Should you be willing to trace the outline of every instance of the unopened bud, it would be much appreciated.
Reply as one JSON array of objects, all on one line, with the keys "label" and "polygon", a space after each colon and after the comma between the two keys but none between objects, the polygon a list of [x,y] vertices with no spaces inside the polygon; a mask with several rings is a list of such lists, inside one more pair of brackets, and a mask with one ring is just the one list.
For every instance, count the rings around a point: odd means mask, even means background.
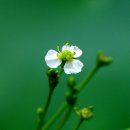
[{"label": "unopened bud", "polygon": [[53,69],[49,69],[47,73],[48,77],[49,86],[55,88],[57,85],[59,81],[59,76],[58,71]]},{"label": "unopened bud", "polygon": [[49,69],[47,72],[47,75],[50,76],[57,76],[58,72],[58,71],[53,69]]},{"label": "unopened bud", "polygon": [[69,88],[72,89],[75,87],[76,83],[75,79],[72,75],[71,78],[70,76],[67,82]]},{"label": "unopened bud", "polygon": [[97,63],[98,67],[106,66],[112,63],[113,60],[112,57],[110,57],[104,56],[106,55],[102,52],[104,51],[100,51],[97,56]]},{"label": "unopened bud", "polygon": [[40,122],[43,112],[44,111],[43,108],[39,107],[39,109],[38,107],[36,112],[37,116],[37,122]]}]

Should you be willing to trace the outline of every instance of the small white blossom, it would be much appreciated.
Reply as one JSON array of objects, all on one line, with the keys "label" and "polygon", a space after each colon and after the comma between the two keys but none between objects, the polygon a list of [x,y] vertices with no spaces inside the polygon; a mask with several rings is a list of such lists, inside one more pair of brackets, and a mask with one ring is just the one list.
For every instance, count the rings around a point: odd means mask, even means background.
[{"label": "small white blossom", "polygon": [[60,52],[56,52],[58,51],[52,50],[52,49],[48,51],[45,57],[46,64],[51,68],[56,68],[63,63],[65,63],[64,65],[64,69],[63,67],[65,73],[68,74],[75,74],[81,72],[83,65],[83,63],[79,60],[75,58],[79,58],[82,54],[82,50],[81,50],[76,46],[71,46],[68,44],[67,44],[62,47],[62,51]]}]

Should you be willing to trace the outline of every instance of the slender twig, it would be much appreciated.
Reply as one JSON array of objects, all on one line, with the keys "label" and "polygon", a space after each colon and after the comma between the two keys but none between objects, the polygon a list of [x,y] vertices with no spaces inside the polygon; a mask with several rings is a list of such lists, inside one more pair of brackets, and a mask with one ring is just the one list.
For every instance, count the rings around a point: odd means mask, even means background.
[{"label": "slender twig", "polygon": [[58,84],[57,79],[58,78],[58,81],[61,76],[63,72],[63,68],[62,65],[57,75],[55,75],[59,77],[57,77],[56,77],[56,81],[55,82],[53,81],[52,83],[51,79],[52,80],[49,76],[50,79],[49,80],[51,84],[48,85],[50,85],[49,90],[48,98],[47,99],[43,113],[41,113],[40,121],[39,122],[37,128],[37,130],[42,130],[42,126],[43,127],[45,122],[44,121],[45,118],[47,114],[50,104],[54,90],[57,85]]},{"label": "slender twig", "polygon": [[42,127],[44,123],[44,120],[47,114],[48,110],[52,97],[54,90],[55,89],[51,87],[49,90],[49,92],[47,100],[45,105],[44,110],[41,116],[40,121],[38,125],[37,130],[42,130]]},{"label": "slender twig", "polygon": [[97,71],[97,70],[100,68],[96,65],[85,78],[79,85],[78,88],[77,86],[78,92],[79,92],[84,89],[84,88],[88,83]]},{"label": "slender twig", "polygon": [[73,107],[69,106],[63,118],[57,127],[56,130],[61,130],[64,126],[71,114],[72,108]]},{"label": "slender twig", "polygon": [[47,121],[42,130],[47,130],[51,125],[52,124],[54,123],[57,118],[61,115],[61,112],[62,114],[67,107],[67,103],[65,102],[58,110],[49,120],[48,123]]},{"label": "slender twig", "polygon": [[[63,104],[58,110],[46,123],[43,128],[43,130],[47,130],[56,120],[59,116],[60,118],[60,116],[67,107],[67,103],[65,101]],[[77,85],[78,93],[81,92],[82,89],[84,89],[84,87],[88,84],[91,79],[95,74],[99,68],[97,65],[89,72],[89,73],[85,78],[79,85],[78,87]]]},{"label": "slender twig", "polygon": [[81,118],[78,123],[74,129],[75,130],[79,130],[79,129],[82,124],[84,120],[85,119]]}]

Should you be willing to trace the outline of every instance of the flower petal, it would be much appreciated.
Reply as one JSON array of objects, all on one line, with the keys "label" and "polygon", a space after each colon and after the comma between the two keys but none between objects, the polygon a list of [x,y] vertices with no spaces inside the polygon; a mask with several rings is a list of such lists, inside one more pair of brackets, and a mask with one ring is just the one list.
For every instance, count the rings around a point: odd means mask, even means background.
[{"label": "flower petal", "polygon": [[81,72],[83,66],[84,66],[82,62],[78,60],[73,60],[73,62],[72,63],[66,62],[64,66],[64,70],[66,74],[75,74]]},{"label": "flower petal", "polygon": [[60,65],[62,61],[59,60],[57,56],[58,52],[57,52],[54,50],[49,50],[46,55],[45,58],[46,64],[51,68],[56,68]]},{"label": "flower petal", "polygon": [[62,51],[68,50],[69,52],[70,50],[70,48],[71,46],[67,44],[62,47]]},{"label": "flower petal", "polygon": [[76,46],[71,46],[70,48],[71,52],[75,52],[75,55],[72,57],[76,58],[80,57],[82,54],[82,50],[81,50]]}]

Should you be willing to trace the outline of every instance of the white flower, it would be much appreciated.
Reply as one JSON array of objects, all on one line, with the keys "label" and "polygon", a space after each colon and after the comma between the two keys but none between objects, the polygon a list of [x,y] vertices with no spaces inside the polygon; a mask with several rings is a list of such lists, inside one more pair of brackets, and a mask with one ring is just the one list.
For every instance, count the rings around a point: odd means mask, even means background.
[{"label": "white flower", "polygon": [[56,68],[63,63],[65,63],[64,65],[64,69],[63,67],[65,73],[68,74],[75,74],[81,72],[83,65],[83,63],[79,60],[75,58],[77,58],[81,56],[82,55],[82,51],[76,46],[71,46],[68,44],[67,44],[62,47],[62,51],[60,52],[56,52],[58,51],[52,50],[52,49],[48,51],[45,57],[46,64],[51,68]]}]

